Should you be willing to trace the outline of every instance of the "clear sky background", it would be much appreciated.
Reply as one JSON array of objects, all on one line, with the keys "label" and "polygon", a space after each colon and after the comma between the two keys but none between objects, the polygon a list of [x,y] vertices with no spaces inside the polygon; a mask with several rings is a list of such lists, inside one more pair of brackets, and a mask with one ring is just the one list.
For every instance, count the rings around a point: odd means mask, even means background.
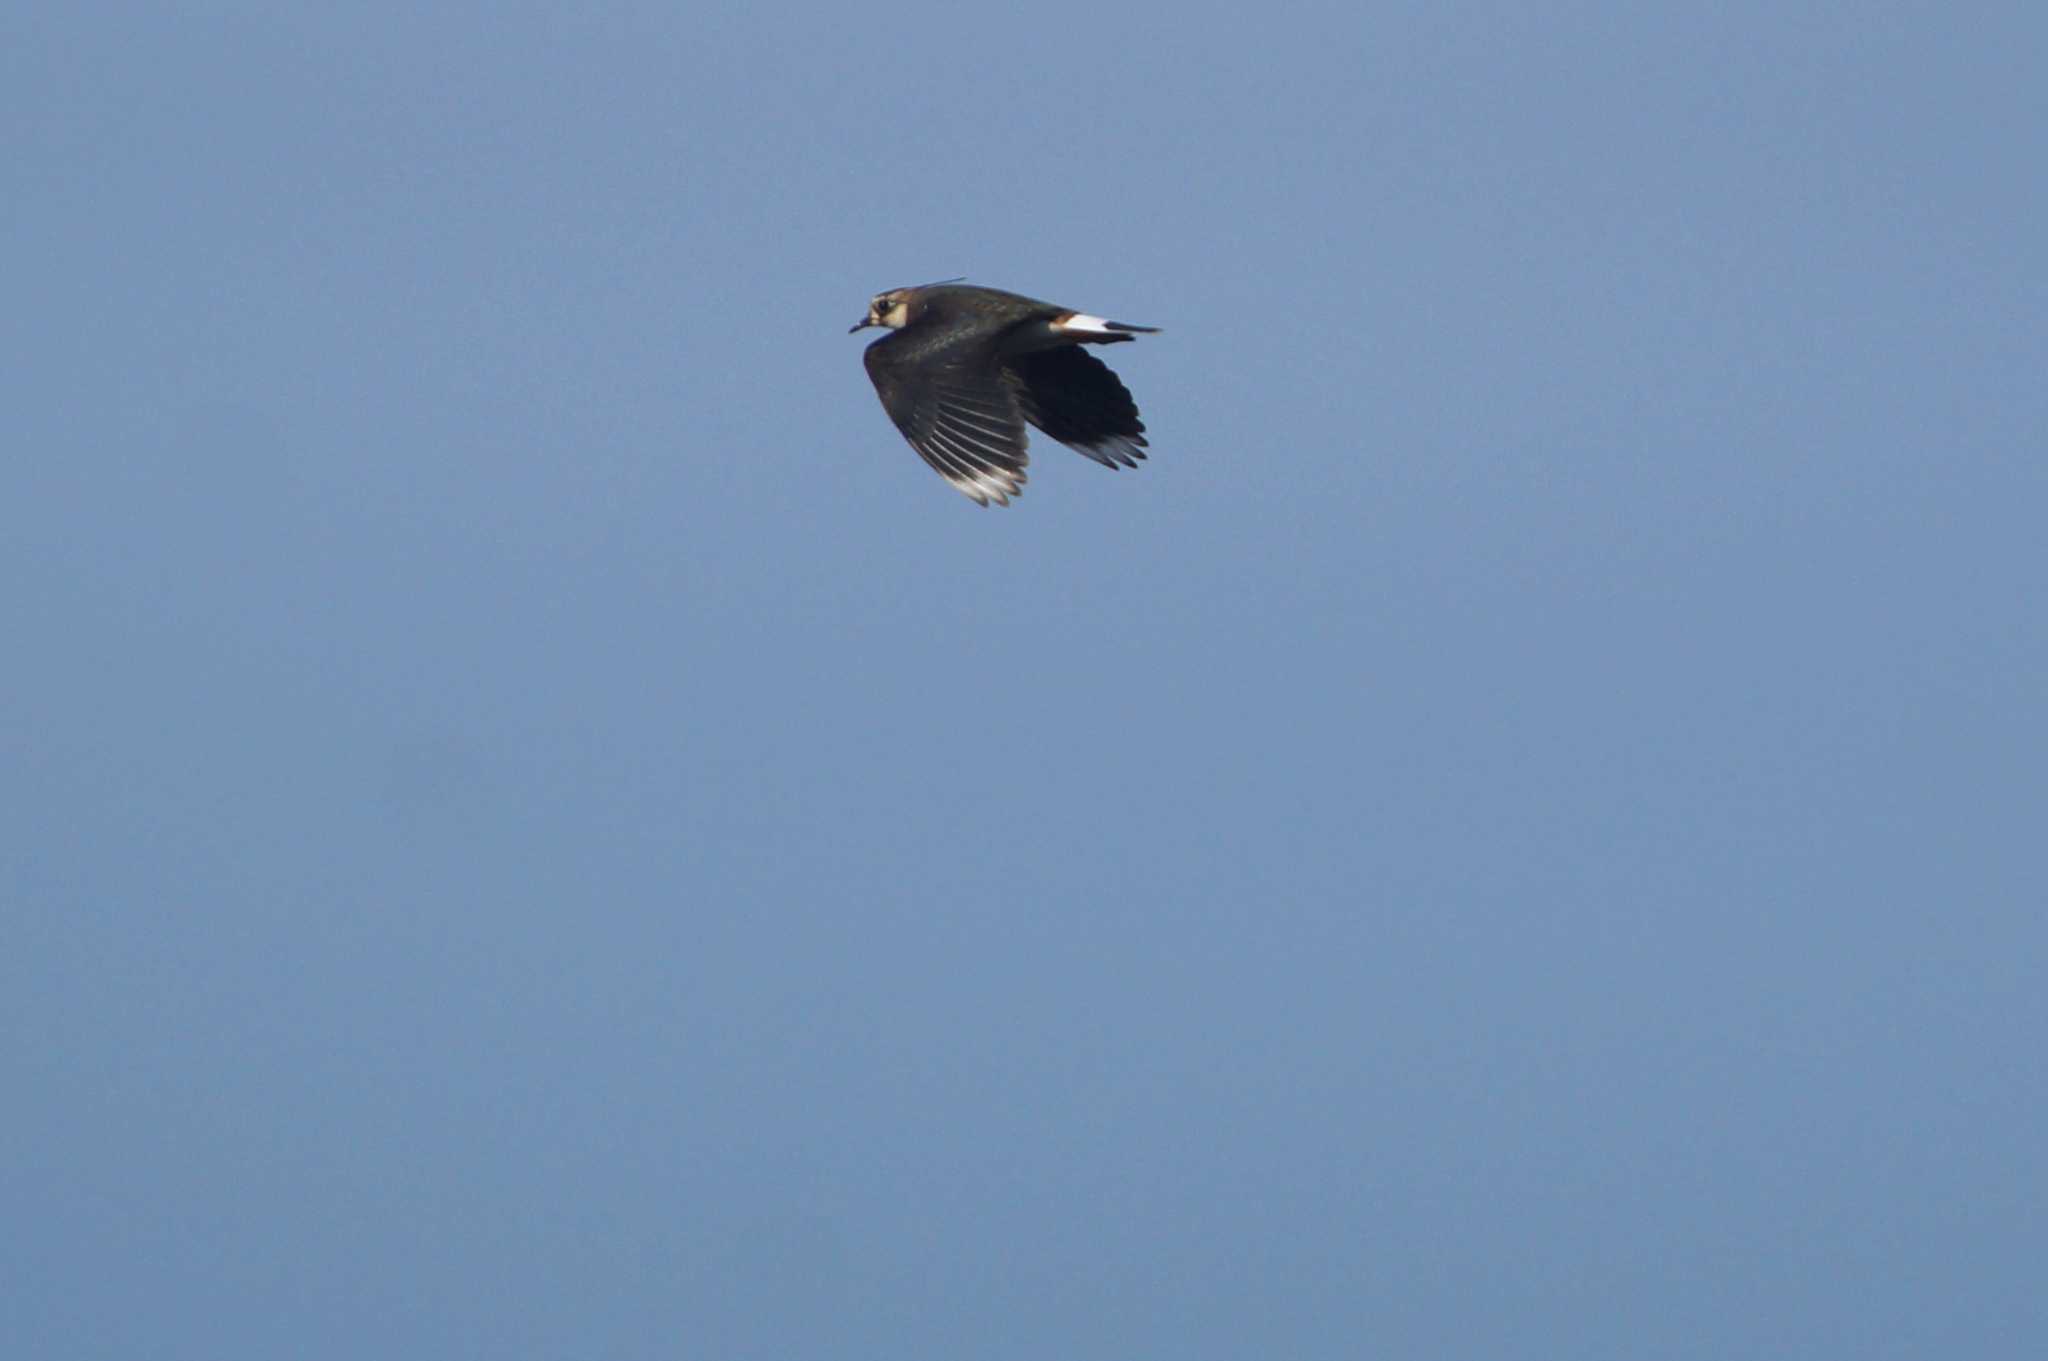
[{"label": "clear sky background", "polygon": [[[2046,502],[2048,24],[2036,5],[1152,5],[661,7],[16,5],[0,23],[0,637],[0,1060],[0,1353],[25,1358],[2037,1357],[2048,1353]],[[847,330],[876,290],[958,274],[1165,331],[1108,354],[1143,405],[1155,457],[1116,475],[1047,444],[1017,507],[980,511],[929,472],[884,418]]]}]

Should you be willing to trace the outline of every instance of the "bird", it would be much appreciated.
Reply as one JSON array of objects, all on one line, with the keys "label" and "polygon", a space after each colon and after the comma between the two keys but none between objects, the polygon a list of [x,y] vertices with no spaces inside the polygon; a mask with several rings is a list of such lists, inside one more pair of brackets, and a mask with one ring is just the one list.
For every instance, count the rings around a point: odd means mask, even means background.
[{"label": "bird", "polygon": [[1127,342],[1160,328],[1117,322],[1011,292],[951,281],[894,289],[873,296],[866,315],[848,334],[879,326],[891,333],[867,346],[863,362],[887,414],[917,453],[958,491],[984,507],[1022,495],[1027,463],[1026,424],[1108,468],[1135,467],[1146,455],[1145,427],[1128,389],[1108,366],[1080,347]]}]

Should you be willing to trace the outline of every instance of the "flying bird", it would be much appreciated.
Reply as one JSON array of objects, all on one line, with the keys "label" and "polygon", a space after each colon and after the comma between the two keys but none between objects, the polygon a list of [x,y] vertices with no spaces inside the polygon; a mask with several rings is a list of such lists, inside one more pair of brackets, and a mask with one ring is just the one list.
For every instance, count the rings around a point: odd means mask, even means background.
[{"label": "flying bird", "polygon": [[1027,463],[1025,424],[1108,468],[1135,467],[1146,455],[1145,429],[1130,393],[1110,368],[1080,347],[1125,342],[1159,329],[1116,322],[1013,293],[950,282],[890,290],[873,297],[866,317],[848,332],[882,326],[892,332],[867,347],[864,362],[885,410],[915,451],[957,490],[983,506],[1021,495]]}]

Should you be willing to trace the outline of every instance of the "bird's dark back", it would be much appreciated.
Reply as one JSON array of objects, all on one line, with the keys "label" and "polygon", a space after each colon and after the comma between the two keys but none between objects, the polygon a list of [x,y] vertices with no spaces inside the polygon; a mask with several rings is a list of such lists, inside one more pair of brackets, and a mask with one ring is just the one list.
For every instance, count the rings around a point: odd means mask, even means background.
[{"label": "bird's dark back", "polygon": [[946,325],[966,325],[986,323],[998,326],[1061,310],[1051,304],[1002,290],[959,284],[929,286],[918,294],[920,315]]}]

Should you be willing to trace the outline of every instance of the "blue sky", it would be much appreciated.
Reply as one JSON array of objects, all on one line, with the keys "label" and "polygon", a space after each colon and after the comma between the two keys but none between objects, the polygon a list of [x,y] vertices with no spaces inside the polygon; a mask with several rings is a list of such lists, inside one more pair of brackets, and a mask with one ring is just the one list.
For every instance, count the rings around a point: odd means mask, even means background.
[{"label": "blue sky", "polygon": [[[0,1348],[20,1357],[2032,1357],[2048,1346],[2043,692],[2046,22],[2032,6],[1339,6],[1219,11],[1139,5],[693,13],[681,6],[50,7],[0,20],[6,449],[0,505],[0,896],[5,902]],[[1154,459],[1115,475],[1048,444],[1014,509],[979,511],[929,472],[885,420],[846,332],[874,291],[955,274],[1165,330],[1110,355],[1145,411]]]}]

